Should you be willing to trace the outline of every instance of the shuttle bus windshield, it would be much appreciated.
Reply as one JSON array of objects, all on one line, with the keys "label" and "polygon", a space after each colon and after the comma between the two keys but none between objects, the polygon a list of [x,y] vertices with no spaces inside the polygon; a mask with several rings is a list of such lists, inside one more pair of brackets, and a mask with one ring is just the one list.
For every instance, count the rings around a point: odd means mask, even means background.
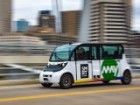
[{"label": "shuttle bus windshield", "polygon": [[76,46],[75,45],[67,44],[68,45],[64,45],[56,48],[52,54],[50,58],[50,62],[59,62],[68,61],[73,50]]}]

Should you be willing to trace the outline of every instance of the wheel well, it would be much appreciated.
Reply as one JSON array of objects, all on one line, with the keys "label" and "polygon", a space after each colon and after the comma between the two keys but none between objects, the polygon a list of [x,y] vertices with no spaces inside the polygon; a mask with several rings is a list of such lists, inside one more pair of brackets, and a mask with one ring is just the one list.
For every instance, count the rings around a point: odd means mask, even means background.
[{"label": "wheel well", "polygon": [[131,75],[131,71],[128,69],[126,69],[123,73],[124,75],[125,72],[129,72]]},{"label": "wheel well", "polygon": [[[74,84],[74,78],[72,74],[68,72],[66,73],[64,73],[61,77],[61,78],[65,75],[70,75],[72,79],[72,80]],[[61,82],[61,79],[60,80]]]}]

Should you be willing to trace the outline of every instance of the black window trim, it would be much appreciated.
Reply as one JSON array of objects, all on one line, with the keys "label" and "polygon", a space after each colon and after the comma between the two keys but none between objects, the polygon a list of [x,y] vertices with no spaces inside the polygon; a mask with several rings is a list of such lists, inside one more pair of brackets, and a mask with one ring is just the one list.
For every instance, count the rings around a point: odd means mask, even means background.
[{"label": "black window trim", "polygon": [[[122,55],[124,54],[124,48],[122,44],[114,44],[110,43],[106,44],[107,43],[102,44],[98,44],[94,43],[96,44],[92,43],[91,44],[89,43],[85,44],[87,43],[83,44],[81,44],[75,47],[72,52],[74,52],[74,56],[74,60],[71,60],[72,55],[73,53],[71,53],[69,61],[77,61],[76,58],[76,49],[79,47],[83,46],[87,46],[88,47],[89,45],[90,51],[90,59],[88,60],[102,60],[102,56],[101,53],[103,52],[100,52],[100,48],[101,49],[103,45],[110,46],[118,46],[118,50],[120,46],[121,50],[122,49],[121,55]],[[98,59],[92,59],[92,46],[96,46],[97,58]],[[81,61],[86,61],[84,60],[78,60]],[[120,60],[122,57],[123,56],[121,56]]]}]

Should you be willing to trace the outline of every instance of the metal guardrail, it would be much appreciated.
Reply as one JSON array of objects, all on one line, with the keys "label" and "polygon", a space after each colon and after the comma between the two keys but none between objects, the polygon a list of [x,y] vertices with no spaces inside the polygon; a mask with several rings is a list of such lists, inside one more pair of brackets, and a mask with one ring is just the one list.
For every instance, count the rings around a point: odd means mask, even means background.
[{"label": "metal guardrail", "polygon": [[[44,69],[40,67],[37,69],[25,66],[14,64],[3,64],[6,66],[10,66],[8,67],[0,67],[0,69],[6,70],[10,70],[17,69],[22,70],[27,72],[29,73],[4,73],[0,74],[0,76],[23,76],[27,75],[25,76],[34,75],[39,75],[41,73],[41,69]],[[136,73],[140,73],[140,69],[133,69],[131,70],[134,71]],[[140,65],[130,65],[134,67],[139,67],[140,68]]]},{"label": "metal guardrail", "polygon": [[40,75],[37,73],[3,73],[5,74],[0,74],[0,76],[18,76],[16,75],[21,76],[27,75],[25,76],[30,75]]},{"label": "metal guardrail", "polygon": [[33,68],[21,65],[13,64],[4,64],[2,65],[8,66],[15,69],[19,69],[29,72],[36,73],[40,74],[41,72],[41,70],[33,69]]}]

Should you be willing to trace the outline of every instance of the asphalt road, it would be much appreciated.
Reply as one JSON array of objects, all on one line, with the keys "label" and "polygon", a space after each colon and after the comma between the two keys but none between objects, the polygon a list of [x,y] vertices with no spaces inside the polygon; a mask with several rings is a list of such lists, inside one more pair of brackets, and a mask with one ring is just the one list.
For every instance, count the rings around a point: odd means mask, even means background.
[{"label": "asphalt road", "polygon": [[106,85],[105,85],[101,83],[97,83],[82,85],[77,85],[70,89],[61,89],[57,86],[53,86],[52,88],[43,88],[40,84],[34,85],[13,86],[2,87],[1,85],[0,90],[0,105],[140,105],[140,79],[137,79],[133,80],[132,84],[126,86],[121,84],[120,81],[114,81],[110,83],[112,84]]}]

